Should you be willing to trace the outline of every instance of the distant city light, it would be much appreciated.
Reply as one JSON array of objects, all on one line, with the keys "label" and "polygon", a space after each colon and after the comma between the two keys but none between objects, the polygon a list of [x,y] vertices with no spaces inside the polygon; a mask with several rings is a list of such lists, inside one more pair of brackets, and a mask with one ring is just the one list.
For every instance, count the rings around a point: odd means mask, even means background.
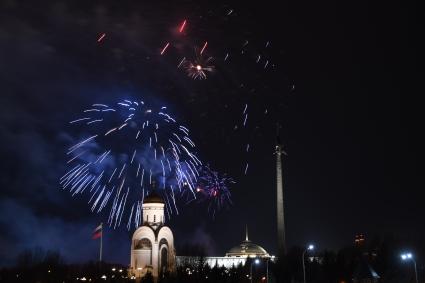
[{"label": "distant city light", "polygon": [[258,264],[260,263],[260,260],[259,259],[255,259],[255,263]]},{"label": "distant city light", "polygon": [[314,249],[314,245],[310,244],[308,247],[308,250],[313,250]]}]

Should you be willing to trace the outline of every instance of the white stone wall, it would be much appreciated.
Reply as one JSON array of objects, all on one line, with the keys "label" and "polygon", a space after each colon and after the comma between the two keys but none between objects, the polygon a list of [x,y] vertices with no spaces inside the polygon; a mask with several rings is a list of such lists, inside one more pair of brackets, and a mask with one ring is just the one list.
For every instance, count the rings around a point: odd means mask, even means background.
[{"label": "white stone wall", "polygon": [[[130,267],[131,273],[137,277],[142,277],[150,266],[154,269],[155,257],[155,252],[158,248],[154,245],[156,241],[154,232],[151,228],[146,226],[142,226],[137,229],[134,233],[132,239],[131,248],[131,252]],[[142,239],[146,239],[150,241],[152,246],[151,250],[143,250],[135,249],[135,245]]]},{"label": "white stone wall", "polygon": [[164,204],[160,203],[146,203],[148,204],[143,204],[142,211],[143,209],[143,223],[147,223],[151,226],[158,226],[165,223],[164,210]]},{"label": "white stone wall", "polygon": [[[161,249],[165,248],[167,251],[167,260],[168,264],[165,269],[170,272],[175,272],[175,253],[173,233],[170,228],[163,226],[164,220],[164,204],[158,203],[150,203],[143,206],[143,213],[144,225],[138,228],[133,234],[131,246],[131,254],[129,276],[142,277],[149,271],[150,271],[155,279],[160,275],[161,254]],[[149,240],[151,244],[151,247],[143,247],[143,249],[137,248],[137,243],[142,240]]]}]

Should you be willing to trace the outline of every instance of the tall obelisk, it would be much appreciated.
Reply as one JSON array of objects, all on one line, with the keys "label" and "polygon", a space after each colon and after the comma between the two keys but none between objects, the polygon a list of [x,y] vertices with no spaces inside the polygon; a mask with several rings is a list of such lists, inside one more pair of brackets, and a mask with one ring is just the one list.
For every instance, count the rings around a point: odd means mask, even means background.
[{"label": "tall obelisk", "polygon": [[283,187],[282,164],[282,152],[283,154],[282,146],[280,141],[279,132],[279,125],[277,125],[277,142],[275,150],[276,158],[276,174],[277,188],[276,186],[277,192],[277,225],[278,247],[278,255],[281,256],[286,253],[285,232],[284,210]]}]

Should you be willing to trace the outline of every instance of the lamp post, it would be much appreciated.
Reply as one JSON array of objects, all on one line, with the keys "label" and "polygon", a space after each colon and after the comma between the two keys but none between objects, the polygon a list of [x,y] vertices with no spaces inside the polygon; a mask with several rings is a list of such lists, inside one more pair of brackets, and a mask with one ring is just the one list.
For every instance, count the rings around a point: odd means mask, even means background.
[{"label": "lamp post", "polygon": [[254,261],[251,261],[250,270],[250,281],[251,283],[253,282],[252,278],[253,280],[252,275],[252,266],[254,262],[258,265],[260,261],[259,260],[257,257]]},{"label": "lamp post", "polygon": [[310,244],[304,251],[302,255],[302,259],[303,273],[303,279],[304,281],[302,282],[306,283],[306,279],[305,264],[305,253],[308,251],[310,251],[314,249],[314,245]]},{"label": "lamp post", "polygon": [[268,256],[266,263],[266,282],[268,283],[269,281],[268,266],[270,258]]},{"label": "lamp post", "polygon": [[414,266],[415,275],[415,279],[416,283],[418,283],[418,278],[416,262],[413,257],[412,253],[404,253],[406,254],[401,254],[401,258],[403,261],[407,261],[409,260],[413,262]]},{"label": "lamp post", "polygon": [[268,267],[270,259],[274,260],[275,258],[275,257],[273,254],[272,256],[267,258],[266,267],[266,282],[268,283],[269,281],[269,273],[268,269],[269,269]]}]

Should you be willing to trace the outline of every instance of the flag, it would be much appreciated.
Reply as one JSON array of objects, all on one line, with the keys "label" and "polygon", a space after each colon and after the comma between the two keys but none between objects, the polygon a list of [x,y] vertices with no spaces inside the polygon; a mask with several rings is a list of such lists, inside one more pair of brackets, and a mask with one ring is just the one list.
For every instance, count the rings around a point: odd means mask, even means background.
[{"label": "flag", "polygon": [[97,239],[101,237],[102,235],[102,224],[101,224],[93,231],[92,238],[93,239]]}]

